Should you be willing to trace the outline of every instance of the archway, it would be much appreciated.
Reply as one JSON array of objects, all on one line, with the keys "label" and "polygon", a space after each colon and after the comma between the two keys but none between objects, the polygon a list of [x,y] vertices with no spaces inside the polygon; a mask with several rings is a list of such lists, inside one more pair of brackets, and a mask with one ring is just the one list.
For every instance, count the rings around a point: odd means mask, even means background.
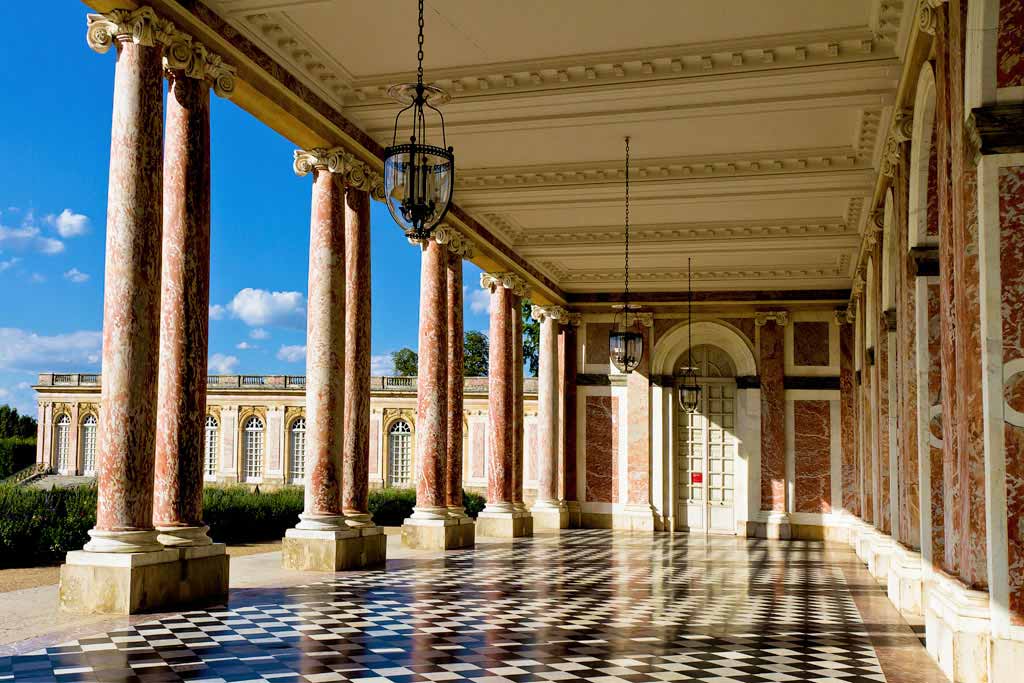
[{"label": "archway", "polygon": [[[707,528],[717,533],[745,532],[747,522],[755,517],[760,506],[760,391],[756,383],[757,367],[751,344],[737,329],[721,321],[697,321],[690,325],[684,321],[658,339],[652,354],[652,376],[656,378],[652,399],[653,490],[656,508],[666,529],[702,531]],[[694,366],[698,368],[703,391],[701,407],[696,415],[690,416],[678,407],[677,390],[681,368],[689,363],[691,336]]]}]

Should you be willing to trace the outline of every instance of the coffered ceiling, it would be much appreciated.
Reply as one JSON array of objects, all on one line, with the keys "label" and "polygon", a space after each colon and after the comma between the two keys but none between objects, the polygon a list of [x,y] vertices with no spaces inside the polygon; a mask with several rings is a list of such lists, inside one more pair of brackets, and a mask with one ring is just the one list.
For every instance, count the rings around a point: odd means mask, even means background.
[{"label": "coffered ceiling", "polygon": [[[686,256],[693,256],[695,287],[702,289],[824,289],[848,287],[884,140],[879,131],[888,128],[909,19],[900,0],[551,0],[426,0],[426,75],[454,98],[444,108],[449,143],[455,147],[457,170],[456,203],[566,292],[609,292],[622,288],[623,208],[623,136],[632,136],[631,281],[637,289],[664,292],[685,290]],[[414,80],[416,7],[414,0],[207,0],[208,5],[380,144],[390,144],[396,105],[384,96],[387,85]]]}]

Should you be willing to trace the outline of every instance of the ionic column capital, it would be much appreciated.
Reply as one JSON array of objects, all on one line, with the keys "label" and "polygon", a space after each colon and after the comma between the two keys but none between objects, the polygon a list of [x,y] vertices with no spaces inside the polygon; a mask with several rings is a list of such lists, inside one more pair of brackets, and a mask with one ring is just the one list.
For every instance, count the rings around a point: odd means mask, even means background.
[{"label": "ionic column capital", "polygon": [[569,311],[559,306],[550,306],[532,305],[531,310],[531,318],[542,323],[546,318],[556,322],[565,321],[569,315]]},{"label": "ionic column capital", "polygon": [[918,21],[919,29],[923,32],[930,35],[935,35],[937,22],[937,9],[948,0],[922,0],[918,10]]},{"label": "ionic column capital", "polygon": [[756,328],[763,326],[771,320],[781,327],[785,327],[788,322],[788,312],[782,310],[778,311],[766,311],[756,312],[754,318]]},{"label": "ionic column capital", "polygon": [[464,258],[472,258],[475,251],[474,245],[467,237],[447,223],[443,223],[436,228],[431,237],[439,244],[447,247],[450,252]]},{"label": "ionic column capital", "polygon": [[912,108],[902,108],[895,111],[892,128],[893,137],[897,143],[902,143],[911,140],[912,136],[914,113]]},{"label": "ionic column capital", "polygon": [[480,283],[482,288],[493,291],[498,286],[504,287],[509,290],[514,294],[522,297],[527,295],[528,289],[524,280],[519,276],[514,273],[486,273],[481,273]]},{"label": "ionic column capital", "polygon": [[208,81],[217,96],[228,99],[233,96],[235,89],[236,68],[225,63],[221,56],[208,50],[205,45],[186,36],[189,42],[185,43],[179,42],[164,52],[164,67],[170,73],[182,72],[186,77]]},{"label": "ionic column capital", "polygon": [[294,150],[293,169],[297,175],[304,176],[316,170],[325,170],[335,175],[345,186],[368,192],[375,199],[384,200],[384,188],[382,176],[350,152],[341,147],[326,148],[317,147],[309,150]]},{"label": "ionic column capital", "polygon": [[900,145],[895,131],[887,137],[881,160],[881,174],[887,177],[893,177],[896,173],[901,155]]},{"label": "ionic column capital", "polygon": [[582,314],[578,312],[571,312],[567,311],[567,314],[564,320],[566,325],[570,325],[574,327],[579,327],[582,321]]},{"label": "ionic column capital", "polygon": [[835,319],[838,325],[851,324],[854,322],[854,313],[851,304],[845,307],[837,309],[834,312]]}]

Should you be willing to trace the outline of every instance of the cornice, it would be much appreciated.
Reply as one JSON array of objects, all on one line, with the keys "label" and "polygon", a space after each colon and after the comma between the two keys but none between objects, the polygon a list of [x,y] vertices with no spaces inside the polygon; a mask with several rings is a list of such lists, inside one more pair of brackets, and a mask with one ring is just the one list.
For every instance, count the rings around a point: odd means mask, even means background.
[{"label": "cornice", "polygon": [[[826,236],[855,235],[858,229],[841,219],[833,217],[810,218],[812,219],[748,221],[720,221],[695,223],[631,224],[630,242],[693,241],[763,238],[819,237]],[[584,230],[527,231],[517,227],[507,218],[499,222],[492,219],[498,214],[488,214],[488,220],[499,224],[515,245],[543,246],[585,243],[621,243],[623,239],[623,227],[618,225],[589,227]]]},{"label": "cornice", "polygon": [[777,311],[763,311],[755,312],[754,317],[755,327],[762,327],[770,321],[775,322],[779,327],[784,327],[788,324],[789,316],[788,312],[783,310]]},{"label": "cornice", "polygon": [[[631,178],[638,183],[679,179],[805,173],[843,169],[871,169],[870,160],[874,147],[877,130],[876,126],[861,134],[859,149],[835,148],[796,150],[751,156],[735,155],[724,157],[680,157],[639,160],[631,168]],[[590,186],[603,183],[620,184],[625,180],[621,161],[610,161],[582,164],[526,166],[461,170],[455,187],[467,192],[476,189],[559,187],[586,185]]]},{"label": "cornice", "polygon": [[318,147],[307,150],[294,150],[293,169],[297,175],[304,176],[316,170],[325,170],[335,175],[347,186],[369,192],[373,199],[384,201],[384,189],[382,176],[345,149],[341,147],[328,148]]},{"label": "cornice", "polygon": [[218,97],[230,98],[236,89],[236,69],[224,62],[221,56],[213,52],[190,35],[178,29],[172,21],[162,18],[150,6],[142,6],[135,10],[115,9],[105,14],[87,14],[87,43],[94,50],[102,54],[107,52],[117,41],[129,41],[142,46],[163,46],[164,68],[171,72],[182,72],[188,77],[208,81]]},{"label": "cornice", "polygon": [[480,278],[480,284],[483,289],[487,289],[492,291],[497,287],[503,287],[513,292],[513,294],[524,297],[528,294],[526,283],[523,279],[514,273],[507,272],[493,273],[482,272]]},{"label": "cornice", "polygon": [[[692,273],[694,281],[743,280],[791,280],[821,278],[847,278],[850,257],[842,255],[837,266],[759,269],[754,268],[742,269],[737,268],[700,270]],[[547,262],[542,265],[550,268],[559,278],[559,285],[619,283],[623,277],[621,269],[581,270],[558,269],[556,265]],[[688,275],[686,270],[662,270],[658,269],[636,270],[631,268],[630,275],[631,282],[659,282],[664,281],[675,282],[684,281]]]}]

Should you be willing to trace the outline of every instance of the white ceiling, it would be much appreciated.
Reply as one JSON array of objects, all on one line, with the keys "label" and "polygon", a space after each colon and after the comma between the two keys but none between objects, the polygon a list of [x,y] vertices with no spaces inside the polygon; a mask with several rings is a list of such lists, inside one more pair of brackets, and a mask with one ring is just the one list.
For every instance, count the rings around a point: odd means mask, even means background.
[{"label": "white ceiling", "polygon": [[[899,72],[897,57],[908,26],[899,0],[516,0],[426,0],[426,75],[454,96],[444,109],[449,144],[455,147],[458,182],[454,201],[567,292],[616,291],[622,287],[623,136],[632,136],[632,283],[639,289],[664,292],[685,289],[686,256],[694,256],[695,287],[705,289],[820,289],[849,287],[865,201],[871,194],[882,142],[877,131],[887,128]],[[381,144],[390,144],[396,105],[383,96],[389,84],[414,80],[416,3],[408,0],[206,0],[208,4]]]}]

